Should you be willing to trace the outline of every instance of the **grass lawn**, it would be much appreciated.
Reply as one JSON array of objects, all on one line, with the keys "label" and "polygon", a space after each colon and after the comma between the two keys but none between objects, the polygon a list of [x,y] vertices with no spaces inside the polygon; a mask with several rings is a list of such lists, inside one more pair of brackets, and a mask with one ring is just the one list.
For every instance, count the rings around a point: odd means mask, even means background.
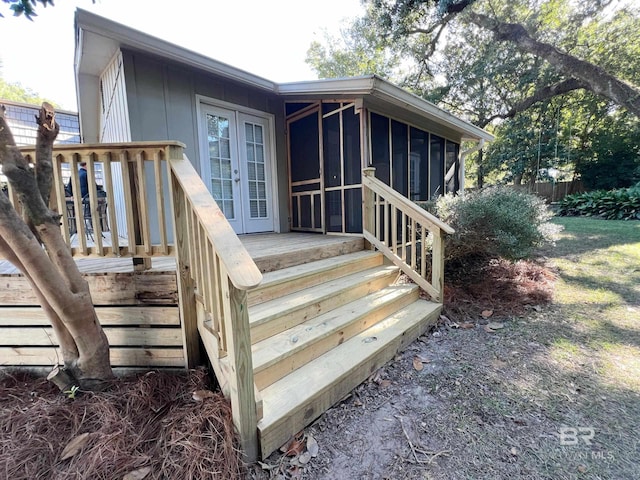
[{"label": "grass lawn", "polygon": [[545,357],[532,361],[532,372],[537,381],[534,386],[545,400],[545,406],[551,419],[556,418],[559,426],[567,435],[556,444],[548,444],[537,453],[550,478],[601,478],[622,479],[639,478],[640,438],[640,222],[611,221],[574,217],[554,219],[554,223],[564,226],[555,246],[545,252],[559,275],[552,307],[530,322],[519,322],[518,332],[543,344]]},{"label": "grass lawn", "polygon": [[[552,221],[564,227],[555,244],[541,251],[545,262],[558,276],[551,305],[531,305],[521,314],[495,314],[487,320],[467,309],[439,327],[410,346],[408,350],[375,374],[387,383],[368,382],[357,388],[351,397],[329,411],[309,430],[321,447],[321,455],[314,459],[309,478],[313,480],[340,478],[393,478],[443,480],[514,479],[640,479],[640,222],[605,221],[588,218],[556,218]],[[415,358],[427,360],[418,372],[414,367]],[[488,323],[500,322],[498,329],[486,328]]]}]

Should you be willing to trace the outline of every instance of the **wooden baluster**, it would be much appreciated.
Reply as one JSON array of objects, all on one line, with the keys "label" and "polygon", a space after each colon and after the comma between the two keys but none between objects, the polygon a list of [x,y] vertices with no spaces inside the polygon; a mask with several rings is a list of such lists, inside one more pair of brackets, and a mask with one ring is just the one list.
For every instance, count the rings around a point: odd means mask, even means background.
[{"label": "wooden baluster", "polygon": [[165,204],[162,169],[163,159],[163,150],[155,151],[153,153],[153,162],[155,186],[155,190],[157,209],[157,215],[160,240],[160,252],[167,256],[169,251],[168,247],[167,230],[165,208]]},{"label": "wooden baluster", "polygon": [[[112,168],[112,152],[106,152],[103,157],[103,162],[104,188],[107,195],[106,199],[108,212],[107,219],[109,223],[109,229],[113,254],[120,257],[120,243],[118,225],[118,220],[116,214]],[[120,164],[120,170],[124,167]]]}]

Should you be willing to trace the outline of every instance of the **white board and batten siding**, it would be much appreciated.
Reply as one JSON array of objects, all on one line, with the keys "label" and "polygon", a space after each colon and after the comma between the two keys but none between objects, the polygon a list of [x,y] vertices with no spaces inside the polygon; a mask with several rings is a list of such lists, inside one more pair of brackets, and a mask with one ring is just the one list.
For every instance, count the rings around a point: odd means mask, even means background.
[{"label": "white board and batten siding", "polygon": [[[100,77],[100,128],[99,143],[110,143],[131,142],[131,132],[129,120],[125,78],[122,52],[118,50]],[[126,210],[124,196],[122,189],[122,173],[120,164],[112,163],[111,168],[114,189],[113,196],[115,204],[118,232],[126,232]]]},{"label": "white board and batten siding", "polygon": [[[124,143],[133,141],[129,103],[126,73],[127,67],[122,51],[118,50],[100,77],[100,100],[101,106],[99,143]],[[156,190],[156,180],[154,168],[151,162],[145,162],[144,178],[147,189],[146,203],[150,220],[150,233],[152,242],[159,243],[162,237],[156,220],[159,216],[158,202],[155,194]],[[123,177],[120,164],[112,164],[111,170],[114,184],[113,189],[117,218],[118,232],[123,232],[122,236],[127,236],[124,193],[122,189]],[[162,190],[168,193],[168,178],[166,164],[162,161],[161,176]],[[173,242],[172,220],[170,215],[166,215],[168,242]],[[164,198],[163,211],[170,212],[169,195]],[[157,135],[153,136],[149,139],[169,139],[161,132]],[[135,138],[137,141],[146,139]],[[132,88],[136,89],[135,83]]]}]

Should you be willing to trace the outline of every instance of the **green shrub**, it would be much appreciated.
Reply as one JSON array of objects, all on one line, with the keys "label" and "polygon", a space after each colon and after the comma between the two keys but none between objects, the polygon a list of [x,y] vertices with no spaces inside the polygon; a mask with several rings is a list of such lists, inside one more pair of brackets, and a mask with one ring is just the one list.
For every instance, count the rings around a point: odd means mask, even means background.
[{"label": "green shrub", "polygon": [[625,220],[640,219],[640,182],[632,187],[607,191],[601,190],[569,195],[564,198],[559,204],[558,214],[562,216],[595,216],[607,219]]},{"label": "green shrub", "polygon": [[438,200],[437,207],[438,216],[456,230],[455,234],[446,236],[445,253],[447,261],[455,268],[459,265],[475,265],[489,259],[502,257],[511,260],[521,259],[529,257],[535,248],[549,239],[553,229],[546,222],[551,216],[544,202],[538,197],[506,187],[490,187],[461,196],[447,195]]}]

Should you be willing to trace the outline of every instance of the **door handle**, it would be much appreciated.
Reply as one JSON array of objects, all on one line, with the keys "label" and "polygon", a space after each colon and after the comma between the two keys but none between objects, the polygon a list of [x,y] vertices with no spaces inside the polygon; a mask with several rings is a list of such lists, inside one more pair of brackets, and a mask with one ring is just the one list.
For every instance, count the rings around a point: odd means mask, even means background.
[{"label": "door handle", "polygon": [[235,177],[234,180],[236,183],[240,181],[240,177]]}]

